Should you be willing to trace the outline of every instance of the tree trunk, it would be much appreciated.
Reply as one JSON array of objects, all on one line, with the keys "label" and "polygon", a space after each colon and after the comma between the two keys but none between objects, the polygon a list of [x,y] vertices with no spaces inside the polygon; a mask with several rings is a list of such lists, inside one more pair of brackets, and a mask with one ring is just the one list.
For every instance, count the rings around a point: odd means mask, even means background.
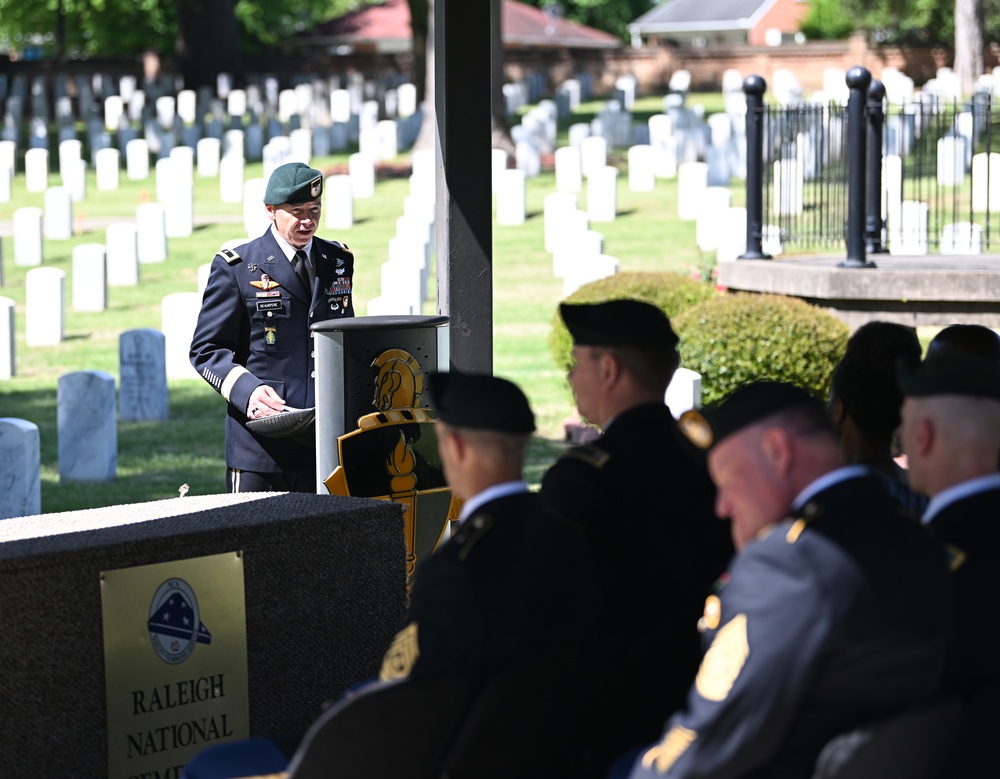
[{"label": "tree trunk", "polygon": [[[434,28],[434,0],[429,0],[426,4],[428,17],[426,28],[425,51],[424,84],[417,83],[418,91],[418,96],[422,94],[422,124],[413,148],[416,150],[435,149],[435,63]],[[414,50],[414,57],[418,56]]]},{"label": "tree trunk", "polygon": [[179,29],[177,52],[186,90],[204,86],[215,88],[218,73],[232,74],[235,85],[242,87],[245,82],[243,59],[240,50],[239,30],[234,14],[235,0],[177,0],[178,25]]},{"label": "tree trunk", "polygon": [[427,49],[429,41],[429,37],[431,6],[428,0],[408,0],[411,19],[412,49],[412,78],[417,90],[417,105],[425,101],[425,92],[427,81]]},{"label": "tree trunk", "polygon": [[965,95],[973,94],[975,81],[984,73],[983,0],[955,0],[954,67]]},{"label": "tree trunk", "polygon": [[510,154],[514,154],[515,148],[509,132],[505,98],[503,94],[504,74],[504,54],[502,36],[501,0],[490,0],[491,46],[491,125],[492,147],[504,149]]}]

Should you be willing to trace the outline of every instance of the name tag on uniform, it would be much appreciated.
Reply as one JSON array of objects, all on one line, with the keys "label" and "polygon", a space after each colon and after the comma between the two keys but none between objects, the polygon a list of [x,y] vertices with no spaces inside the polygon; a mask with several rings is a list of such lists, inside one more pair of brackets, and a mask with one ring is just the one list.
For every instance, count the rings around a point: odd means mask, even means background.
[{"label": "name tag on uniform", "polygon": [[256,307],[257,311],[283,311],[283,301],[279,299],[269,299],[265,300],[258,300],[256,303]]}]

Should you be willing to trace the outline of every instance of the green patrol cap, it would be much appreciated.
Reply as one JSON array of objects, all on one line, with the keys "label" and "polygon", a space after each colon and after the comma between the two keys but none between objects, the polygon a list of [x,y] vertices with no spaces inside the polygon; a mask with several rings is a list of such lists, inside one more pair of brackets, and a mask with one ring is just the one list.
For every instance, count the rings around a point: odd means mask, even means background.
[{"label": "green patrol cap", "polygon": [[904,396],[921,396],[949,394],[981,396],[1000,400],[1000,366],[996,362],[979,357],[967,356],[940,356],[926,359],[915,367],[901,366],[898,373],[899,386]]},{"label": "green patrol cap", "polygon": [[487,374],[479,374],[455,372],[428,373],[427,379],[430,398],[430,405],[438,419],[451,426],[519,434],[533,432],[535,428],[534,415],[524,394],[516,385],[505,379]]},{"label": "green patrol cap", "polygon": [[596,303],[561,303],[559,308],[560,314],[569,331],[575,345],[602,347],[629,346],[674,349],[679,340],[664,312],[655,305],[634,299],[617,299]]},{"label": "green patrol cap", "polygon": [[699,411],[691,410],[681,415],[678,425],[682,433],[697,447],[707,450],[729,436],[774,414],[801,406],[811,407],[821,415],[824,411],[823,403],[805,389],[788,383],[771,381],[758,381],[737,388],[719,403]]},{"label": "green patrol cap", "polygon": [[319,199],[323,190],[323,175],[319,170],[313,169],[304,163],[294,162],[284,164],[276,168],[269,178],[264,197],[264,203],[268,205],[297,204]]}]

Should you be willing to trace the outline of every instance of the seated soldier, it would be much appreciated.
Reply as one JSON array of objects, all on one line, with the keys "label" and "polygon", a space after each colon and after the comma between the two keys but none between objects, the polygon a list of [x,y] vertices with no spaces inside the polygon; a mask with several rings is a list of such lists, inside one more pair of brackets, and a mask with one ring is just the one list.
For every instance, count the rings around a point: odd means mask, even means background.
[{"label": "seated soldier", "polygon": [[[526,654],[580,639],[583,647],[596,619],[596,593],[585,545],[577,532],[541,512],[537,494],[529,492],[521,471],[534,427],[534,416],[522,391],[508,380],[486,375],[436,372],[426,377],[441,462],[452,493],[464,500],[458,531],[415,571],[406,619],[384,658],[380,679],[386,681],[468,670],[483,683],[507,663]],[[199,754],[186,769],[185,779],[220,779],[284,771],[302,736],[261,740],[216,746]]]},{"label": "seated soldier", "polygon": [[951,632],[948,576],[943,551],[890,497],[882,480],[862,466],[841,466],[839,447],[822,402],[788,383],[759,382],[737,389],[719,406],[682,416],[681,428],[708,453],[709,470],[718,490],[716,510],[731,519],[737,552],[721,590],[707,599],[702,623],[706,651],[685,708],[670,717],[661,740],[638,755],[629,777],[811,777],[818,754],[829,739],[854,727],[931,699],[938,689]]}]

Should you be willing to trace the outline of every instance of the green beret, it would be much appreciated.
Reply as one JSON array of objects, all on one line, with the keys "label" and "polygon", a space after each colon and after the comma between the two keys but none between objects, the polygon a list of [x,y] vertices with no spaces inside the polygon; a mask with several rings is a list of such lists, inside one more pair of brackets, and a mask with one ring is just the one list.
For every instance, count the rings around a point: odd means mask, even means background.
[{"label": "green beret", "polygon": [[971,395],[1000,399],[1000,366],[996,362],[979,357],[965,356],[940,356],[926,359],[915,367],[901,365],[898,374],[899,386],[904,396],[922,396],[948,394]]},{"label": "green beret", "polygon": [[678,421],[679,428],[692,443],[702,449],[709,449],[727,437],[776,413],[799,407],[809,407],[821,416],[824,412],[823,402],[804,389],[788,383],[769,381],[759,381],[742,386],[731,393],[719,403],[701,410],[693,410],[683,413]]},{"label": "green beret", "polygon": [[618,299],[604,302],[580,304],[560,303],[559,311],[575,345],[606,347],[627,346],[661,348],[665,350],[675,349],[679,340],[664,312],[655,305],[632,299]]},{"label": "green beret", "polygon": [[264,203],[268,205],[297,204],[312,201],[321,197],[323,189],[323,174],[319,171],[299,162],[284,164],[276,168],[269,178],[264,197]]},{"label": "green beret", "polygon": [[449,425],[466,428],[482,429],[510,433],[532,433],[535,429],[534,415],[523,392],[511,381],[490,375],[454,372],[440,372],[427,374],[427,384],[430,397],[430,405],[438,419]]}]

